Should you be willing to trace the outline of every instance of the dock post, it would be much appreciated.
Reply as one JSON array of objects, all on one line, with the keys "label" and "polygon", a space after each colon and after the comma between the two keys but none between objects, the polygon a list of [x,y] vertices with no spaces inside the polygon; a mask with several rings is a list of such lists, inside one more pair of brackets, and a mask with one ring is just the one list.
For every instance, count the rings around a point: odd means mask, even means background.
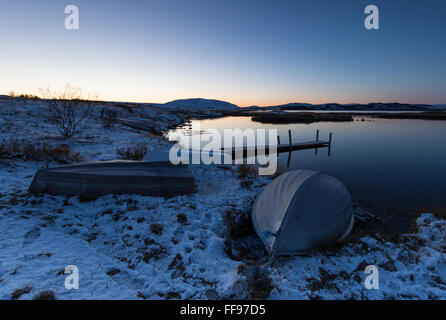
[{"label": "dock post", "polygon": [[289,146],[291,150],[292,147],[292,139],[291,130],[288,130],[289,138]]},{"label": "dock post", "polygon": [[319,129],[317,129],[316,136],[316,141],[319,141]]},{"label": "dock post", "polygon": [[278,141],[278,145],[280,146],[280,136],[278,135],[277,137]]},{"label": "dock post", "polygon": [[328,153],[329,158],[331,154],[331,148],[332,138],[332,134],[330,131],[329,138],[329,140]]}]

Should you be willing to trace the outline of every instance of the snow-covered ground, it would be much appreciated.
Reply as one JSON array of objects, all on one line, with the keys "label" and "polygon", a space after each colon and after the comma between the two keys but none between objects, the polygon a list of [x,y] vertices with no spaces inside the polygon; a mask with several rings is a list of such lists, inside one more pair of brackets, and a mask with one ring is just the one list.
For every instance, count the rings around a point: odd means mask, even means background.
[{"label": "snow-covered ground", "polygon": [[[225,230],[224,216],[228,211],[248,216],[251,202],[270,180],[265,177],[252,178],[249,184],[241,183],[235,168],[193,167],[198,193],[168,199],[134,195],[108,195],[86,201],[77,197],[59,197],[28,194],[27,189],[35,172],[46,164],[14,159],[0,160],[0,299],[10,299],[16,290],[26,288],[18,298],[29,299],[44,291],[53,291],[57,299],[175,299],[244,298],[257,297],[262,288],[270,288],[269,299],[446,299],[446,221],[429,214],[423,214],[416,220],[416,233],[400,236],[397,242],[388,242],[378,235],[366,234],[358,238],[349,238],[345,244],[334,249],[310,253],[297,257],[280,257],[264,265],[250,266],[245,262],[230,259],[224,250]],[[70,141],[60,141],[53,125],[47,121],[47,112],[40,102],[30,102],[5,100],[0,102],[0,130],[2,138],[19,137],[31,142],[66,143],[85,160],[107,160],[116,158],[115,147],[141,142],[148,143],[150,149],[167,149],[171,144],[163,138],[117,124],[114,128],[104,129],[98,118],[99,108],[79,135]],[[254,251],[260,248],[255,236],[249,236],[234,240],[235,256],[251,256],[253,252],[242,253],[241,249]],[[79,271],[79,290],[67,290],[64,285],[66,277],[64,270],[67,265],[76,265]],[[365,289],[364,281],[367,276],[364,271],[366,265],[376,265],[379,269],[379,290]],[[168,119],[172,114],[162,114],[159,108],[138,110],[138,115]],[[136,115],[124,109],[120,117]]]}]

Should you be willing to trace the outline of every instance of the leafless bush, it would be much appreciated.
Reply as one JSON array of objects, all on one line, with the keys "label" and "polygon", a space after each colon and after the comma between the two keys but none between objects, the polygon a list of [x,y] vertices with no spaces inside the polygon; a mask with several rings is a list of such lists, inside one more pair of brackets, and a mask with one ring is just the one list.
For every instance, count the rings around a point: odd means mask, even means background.
[{"label": "leafless bush", "polygon": [[82,94],[80,89],[67,84],[62,92],[53,91],[50,87],[47,87],[40,89],[43,98],[48,99],[48,109],[52,119],[55,123],[58,131],[61,136],[65,138],[71,138],[78,130],[79,125],[90,115],[90,103],[82,99]]},{"label": "leafless bush", "polygon": [[4,140],[0,142],[0,159],[20,159],[32,161],[42,161],[44,160],[55,161],[59,163],[69,163],[75,161],[79,161],[81,157],[79,153],[74,153],[67,144],[61,144],[53,147],[47,144],[31,143],[14,139],[10,139],[8,140]]},{"label": "leafless bush", "polygon": [[115,122],[116,123],[118,116],[118,112],[115,110],[110,109],[106,108],[107,109],[102,109],[101,114],[101,120],[104,128],[109,128],[114,127]]},{"label": "leafless bush", "polygon": [[147,145],[143,143],[139,143],[134,146],[130,146],[121,148],[117,147],[116,149],[116,153],[119,159],[124,160],[142,160],[147,153],[148,149]]}]

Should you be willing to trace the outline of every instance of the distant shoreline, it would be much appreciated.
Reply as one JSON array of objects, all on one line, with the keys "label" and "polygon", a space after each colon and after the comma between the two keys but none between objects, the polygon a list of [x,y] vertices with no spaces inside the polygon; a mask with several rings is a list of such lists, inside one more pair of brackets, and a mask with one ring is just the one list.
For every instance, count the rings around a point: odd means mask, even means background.
[{"label": "distant shoreline", "polygon": [[408,119],[431,120],[438,120],[442,121],[446,120],[446,112],[440,111],[405,112],[392,113],[391,111],[373,112],[357,112],[353,111],[349,112],[324,111],[325,112],[310,112],[312,111],[298,112],[275,111],[269,112],[247,111],[239,111],[226,113],[227,116],[248,116],[252,117],[252,121],[267,124],[279,124],[302,123],[325,122],[349,122],[354,120],[353,117],[369,117],[385,119]]}]

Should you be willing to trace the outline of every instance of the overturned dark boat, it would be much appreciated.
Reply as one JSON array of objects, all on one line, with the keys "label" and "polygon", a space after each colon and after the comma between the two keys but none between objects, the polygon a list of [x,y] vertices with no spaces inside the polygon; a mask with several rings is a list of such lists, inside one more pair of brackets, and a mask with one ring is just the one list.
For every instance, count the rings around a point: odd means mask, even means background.
[{"label": "overturned dark boat", "polygon": [[38,170],[29,188],[29,193],[45,193],[53,195],[80,195],[97,196],[107,194],[135,194],[168,197],[196,192],[195,180],[191,171],[185,166],[175,166],[169,163],[163,162],[129,161],[117,160],[115,161],[102,161],[44,169]]}]

